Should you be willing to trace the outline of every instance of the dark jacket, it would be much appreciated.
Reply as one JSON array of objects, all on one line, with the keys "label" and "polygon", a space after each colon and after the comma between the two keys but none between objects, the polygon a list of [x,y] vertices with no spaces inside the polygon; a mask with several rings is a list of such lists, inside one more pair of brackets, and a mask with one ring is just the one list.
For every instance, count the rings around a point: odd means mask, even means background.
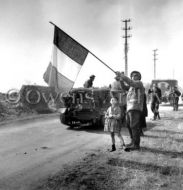
[{"label": "dark jacket", "polygon": [[91,79],[87,79],[89,80],[85,81],[84,86],[84,88],[91,88],[93,85],[93,80]]},{"label": "dark jacket", "polygon": [[160,93],[161,90],[160,89],[156,87],[156,90],[152,90],[150,89],[148,90],[148,94],[151,95],[151,104],[155,104],[158,103],[159,104],[161,100],[161,91]]},{"label": "dark jacket", "polygon": [[143,108],[143,114],[146,118],[148,115],[147,102],[147,98],[145,93],[144,94]]}]

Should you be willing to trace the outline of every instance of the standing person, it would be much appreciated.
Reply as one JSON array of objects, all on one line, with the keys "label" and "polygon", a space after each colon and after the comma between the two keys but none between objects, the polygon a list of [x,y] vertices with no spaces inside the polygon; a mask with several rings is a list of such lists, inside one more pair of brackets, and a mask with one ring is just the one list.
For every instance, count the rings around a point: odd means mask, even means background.
[{"label": "standing person", "polygon": [[178,107],[179,97],[181,94],[181,93],[176,86],[174,87],[173,87],[172,91],[169,96],[172,96],[173,102],[173,109],[174,111],[178,111]]},{"label": "standing person", "polygon": [[110,85],[110,95],[111,97],[115,97],[119,100],[118,102],[121,109],[121,115],[122,113],[121,117],[122,121],[123,122],[125,118],[126,106],[126,89],[123,88],[122,83],[120,80],[120,78],[119,74],[115,76],[115,81],[111,84]]},{"label": "standing person", "polygon": [[129,144],[125,150],[127,151],[132,150],[136,150],[140,149],[140,144],[141,124],[141,117],[143,108],[144,94],[144,89],[143,85],[141,81],[141,76],[140,72],[136,71],[133,71],[130,76],[131,76],[131,79],[129,78],[123,74],[121,74],[121,80],[125,82],[130,86],[129,90],[127,94],[127,127],[129,131],[131,139],[131,143]]},{"label": "standing person", "polygon": [[141,136],[144,136],[143,129],[147,127],[146,121],[146,117],[148,116],[147,101],[147,98],[145,92],[144,94],[143,109],[141,117]]},{"label": "standing person", "polygon": [[93,82],[95,78],[95,75],[91,75],[89,79],[86,81],[85,82],[83,86],[85,87],[83,88],[89,88],[93,87]]},{"label": "standing person", "polygon": [[157,115],[158,119],[161,119],[159,113],[159,104],[161,104],[162,94],[161,89],[159,88],[157,83],[154,84],[154,85],[157,91],[158,99],[159,103],[157,109]]},{"label": "standing person", "polygon": [[115,133],[116,133],[120,140],[121,144],[121,148],[123,148],[125,145],[123,138],[121,134],[121,126],[122,128],[121,121],[121,110],[118,103],[118,99],[116,97],[112,97],[110,102],[111,104],[111,105],[108,109],[105,115],[106,121],[105,119],[105,124],[104,131],[109,132],[110,132],[112,143],[112,149],[109,151],[112,152],[116,150],[115,141]]},{"label": "standing person", "polygon": [[152,111],[154,115],[153,116],[153,120],[156,120],[157,118],[160,119],[159,110],[159,105],[161,101],[160,96],[160,92],[155,84],[154,86],[153,84],[153,88],[151,89],[149,89],[148,94],[152,95],[151,96],[151,111]]},{"label": "standing person", "polygon": [[161,102],[162,94],[161,89],[159,88],[157,83],[155,83],[152,85],[156,88],[158,96]]},{"label": "standing person", "polygon": [[116,75],[115,77],[115,81],[111,84],[110,85],[110,95],[111,97],[115,97],[119,98],[119,94],[122,90],[122,88],[120,80],[120,76]]}]

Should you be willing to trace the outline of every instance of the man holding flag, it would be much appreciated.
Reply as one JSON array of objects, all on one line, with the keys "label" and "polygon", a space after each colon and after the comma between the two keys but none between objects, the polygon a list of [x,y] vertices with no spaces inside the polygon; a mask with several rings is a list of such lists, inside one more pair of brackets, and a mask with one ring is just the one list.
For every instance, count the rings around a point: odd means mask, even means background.
[{"label": "man holding flag", "polygon": [[121,76],[121,81],[123,81],[127,83],[130,87],[130,88],[127,94],[127,127],[129,131],[131,139],[131,141],[129,145],[127,145],[126,151],[135,150],[136,150],[140,149],[140,145],[141,125],[141,117],[143,109],[144,95],[144,89],[143,85],[141,81],[141,76],[140,72],[136,71],[133,71],[131,74],[131,79],[126,76],[123,73],[119,76]]}]

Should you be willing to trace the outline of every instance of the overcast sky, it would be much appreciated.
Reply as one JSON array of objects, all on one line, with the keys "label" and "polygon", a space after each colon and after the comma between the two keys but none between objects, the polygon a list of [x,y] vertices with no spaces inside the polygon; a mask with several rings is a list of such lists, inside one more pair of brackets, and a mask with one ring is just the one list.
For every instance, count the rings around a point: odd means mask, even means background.
[{"label": "overcast sky", "polygon": [[[133,29],[128,33],[133,35],[129,40],[129,51],[128,55],[129,63],[129,72],[135,69],[141,71],[143,82],[150,82],[153,78],[153,49],[158,49],[157,74],[157,78],[174,78],[179,80],[179,84],[183,85],[182,69],[183,55],[182,51],[183,37],[183,0],[34,0],[30,1],[26,0],[0,0],[0,60],[1,71],[0,78],[0,91],[4,92],[11,88],[20,88],[22,84],[30,84],[47,85],[43,80],[43,75],[51,58],[53,35],[53,26],[49,24],[49,20],[53,22],[94,53],[107,64],[115,70],[124,70],[124,40],[122,37],[125,32],[121,29],[124,25],[122,19],[131,19],[130,25]],[[91,72],[98,74],[94,85],[108,85],[115,75],[110,70],[100,65],[97,69],[88,64],[81,71],[77,81],[77,85],[82,85]]]}]

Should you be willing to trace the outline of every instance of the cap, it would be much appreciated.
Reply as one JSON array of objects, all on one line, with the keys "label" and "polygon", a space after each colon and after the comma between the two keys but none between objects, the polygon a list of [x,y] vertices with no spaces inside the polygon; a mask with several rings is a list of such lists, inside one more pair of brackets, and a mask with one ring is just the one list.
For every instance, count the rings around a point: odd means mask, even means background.
[{"label": "cap", "polygon": [[91,75],[90,78],[95,78],[95,75]]},{"label": "cap", "polygon": [[141,75],[139,71],[132,71],[130,75],[131,79],[134,73],[135,74],[139,75],[139,80],[141,80]]}]

